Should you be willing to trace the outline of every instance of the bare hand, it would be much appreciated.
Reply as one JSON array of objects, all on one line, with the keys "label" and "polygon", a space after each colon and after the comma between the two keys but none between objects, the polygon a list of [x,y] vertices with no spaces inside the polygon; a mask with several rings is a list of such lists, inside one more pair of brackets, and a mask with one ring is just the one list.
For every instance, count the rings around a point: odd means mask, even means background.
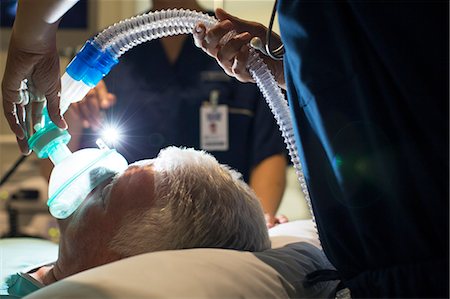
[{"label": "bare hand", "polygon": [[49,115],[52,121],[60,128],[66,129],[67,125],[60,113],[59,104],[60,81],[59,58],[56,49],[56,44],[34,51],[15,43],[14,35],[13,35],[9,46],[7,62],[2,84],[3,107],[5,116],[11,129],[15,134],[21,152],[26,155],[30,153],[24,130],[20,125],[19,120],[24,114],[24,107],[19,98],[19,92],[22,80],[27,79],[33,83],[35,90],[37,96],[46,98]]},{"label": "bare hand", "polygon": [[[259,23],[242,20],[227,13],[221,9],[217,9],[216,13],[219,23],[213,27],[207,30],[204,24],[200,23],[194,28],[193,36],[196,46],[204,50],[206,53],[215,58],[226,73],[242,82],[254,82],[247,69],[247,65],[249,57],[249,42],[254,37],[259,37],[265,44],[267,28]],[[282,86],[284,85],[283,63],[272,59],[264,55],[262,56],[278,83]],[[226,35],[233,30],[237,33],[230,40]],[[276,34],[272,34],[273,38],[281,44],[280,38]]]},{"label": "bare hand", "polygon": [[289,222],[288,218],[284,215],[280,215],[276,216],[270,215],[267,213],[265,213],[265,217],[266,223],[267,228],[271,228],[279,224],[281,224]]},{"label": "bare hand", "polygon": [[84,99],[82,101],[72,104],[71,107],[78,115],[82,121],[85,128],[91,127],[95,130],[101,128],[101,111],[109,108],[115,104],[116,98],[114,94],[108,92],[108,90],[103,80],[101,80],[95,88],[91,89]]}]

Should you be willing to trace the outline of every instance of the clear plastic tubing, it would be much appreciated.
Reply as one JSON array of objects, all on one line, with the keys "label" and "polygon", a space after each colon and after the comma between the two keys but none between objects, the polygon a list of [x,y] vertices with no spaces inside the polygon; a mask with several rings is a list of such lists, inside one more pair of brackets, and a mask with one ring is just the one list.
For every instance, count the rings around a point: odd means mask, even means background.
[{"label": "clear plastic tubing", "polygon": [[[218,23],[216,19],[204,13],[181,9],[173,9],[152,12],[123,20],[109,27],[97,35],[92,42],[104,52],[108,52],[115,59],[117,59],[128,50],[144,42],[163,37],[181,34],[191,34],[196,24],[200,22],[209,28]],[[263,95],[277,121],[288,150],[304,195],[314,221],[314,216],[305,178],[303,173],[296,146],[292,121],[288,104],[269,69],[260,57],[257,51],[251,48],[248,66],[249,71]],[[231,35],[225,38],[231,38]]]}]

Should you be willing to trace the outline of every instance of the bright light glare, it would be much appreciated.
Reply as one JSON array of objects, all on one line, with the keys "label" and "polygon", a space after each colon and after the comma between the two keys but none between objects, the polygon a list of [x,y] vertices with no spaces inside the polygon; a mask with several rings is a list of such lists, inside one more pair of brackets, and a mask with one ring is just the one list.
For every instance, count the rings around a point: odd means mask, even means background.
[{"label": "bright light glare", "polygon": [[119,141],[121,136],[119,131],[118,130],[118,129],[112,127],[108,127],[103,130],[101,135],[103,140],[110,144],[114,144],[118,142]]}]

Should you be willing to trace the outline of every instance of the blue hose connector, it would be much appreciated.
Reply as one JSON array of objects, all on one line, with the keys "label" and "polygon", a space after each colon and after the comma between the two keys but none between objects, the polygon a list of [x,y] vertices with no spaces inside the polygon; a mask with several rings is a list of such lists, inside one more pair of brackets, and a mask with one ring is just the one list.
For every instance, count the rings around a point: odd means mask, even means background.
[{"label": "blue hose connector", "polygon": [[76,56],[67,67],[66,71],[74,80],[83,82],[90,87],[95,87],[100,80],[106,75],[108,74],[112,67],[118,63],[118,59],[113,56],[108,50],[102,51],[100,47],[92,40],[88,40]]}]

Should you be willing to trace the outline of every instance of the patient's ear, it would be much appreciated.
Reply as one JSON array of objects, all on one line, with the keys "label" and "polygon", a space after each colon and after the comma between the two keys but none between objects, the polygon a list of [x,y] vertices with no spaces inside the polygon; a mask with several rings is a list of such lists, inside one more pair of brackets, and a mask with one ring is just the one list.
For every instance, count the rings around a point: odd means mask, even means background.
[{"label": "patient's ear", "polygon": [[139,198],[138,206],[140,207],[147,208],[154,205],[154,201],[156,200],[155,191],[155,171],[151,165],[147,165],[142,167],[134,174],[130,180],[129,191],[133,194],[131,198],[137,199]]},{"label": "patient's ear", "polygon": [[154,171],[152,165],[138,165],[130,167],[121,175],[112,188],[110,198],[111,204],[108,209],[112,214],[121,215],[136,208],[143,210],[150,208],[153,204],[155,199],[154,190],[155,192],[154,181]]}]

